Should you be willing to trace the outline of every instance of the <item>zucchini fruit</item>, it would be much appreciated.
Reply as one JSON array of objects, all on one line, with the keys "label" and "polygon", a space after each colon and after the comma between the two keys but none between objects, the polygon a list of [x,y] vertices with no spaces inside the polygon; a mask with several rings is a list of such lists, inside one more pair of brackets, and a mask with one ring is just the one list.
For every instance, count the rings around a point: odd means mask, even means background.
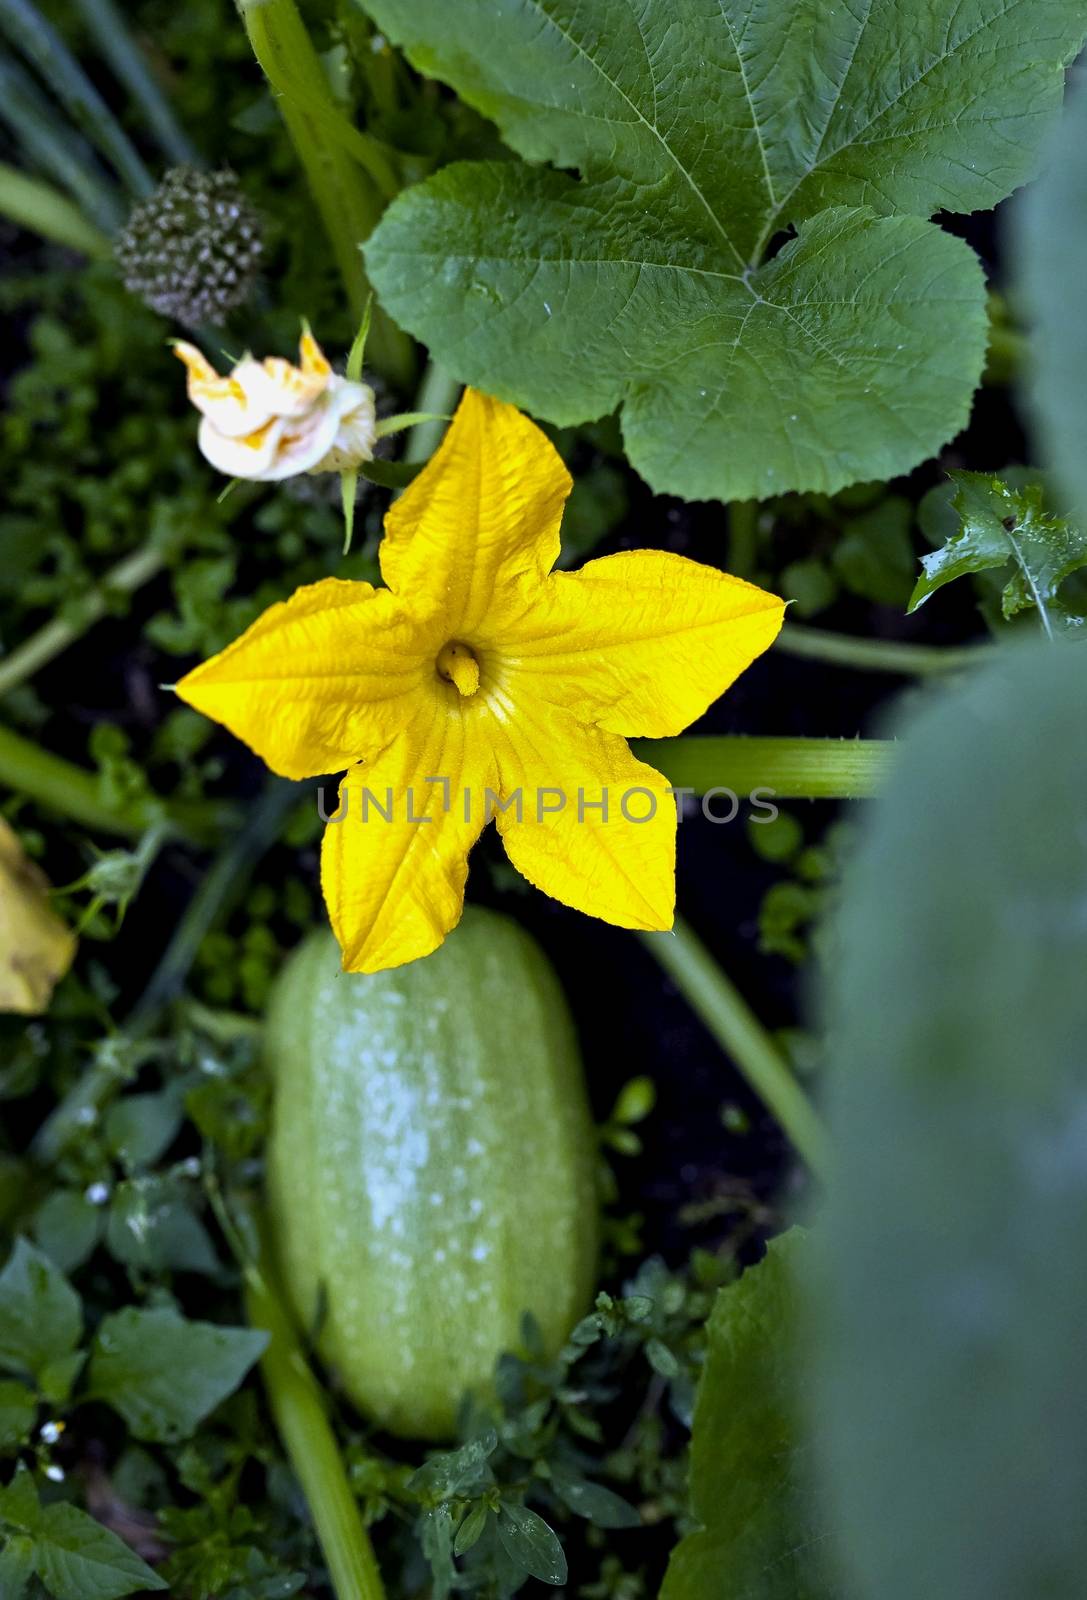
[{"label": "zucchini fruit", "polygon": [[293,956],[273,990],[264,1044],[276,1090],[268,1163],[269,1208],[280,1272],[304,1328],[319,1327],[317,1348],[356,1404],[382,1426],[405,1437],[448,1438],[464,1391],[487,1394],[497,1355],[519,1344],[522,1314],[533,1313],[547,1354],[556,1352],[587,1305],[594,1282],[598,1234],[595,1139],[572,1022],[556,976],[539,947],[515,922],[493,912],[468,907],[458,928],[433,955],[406,966],[372,975],[343,973],[332,934],[313,934]]}]

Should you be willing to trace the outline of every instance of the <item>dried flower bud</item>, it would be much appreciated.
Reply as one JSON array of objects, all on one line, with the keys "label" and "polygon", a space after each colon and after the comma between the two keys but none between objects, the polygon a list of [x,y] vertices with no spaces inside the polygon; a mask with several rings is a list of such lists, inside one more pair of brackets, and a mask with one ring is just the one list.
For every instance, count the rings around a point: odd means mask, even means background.
[{"label": "dried flower bud", "polygon": [[191,327],[220,322],[248,297],[263,250],[261,219],[228,169],[210,173],[183,166],[169,170],[154,193],[136,207],[115,241],[115,252],[126,288],[157,312]]},{"label": "dried flower bud", "polygon": [[248,354],[223,377],[195,346],[182,340],[174,341],[174,352],[187,368],[189,398],[202,414],[198,445],[209,463],[228,476],[256,481],[279,481],[304,473],[345,472],[372,458],[377,438],[375,395],[368,385],[336,375],[307,326],[300,341],[298,366],[278,356],[258,361]]}]

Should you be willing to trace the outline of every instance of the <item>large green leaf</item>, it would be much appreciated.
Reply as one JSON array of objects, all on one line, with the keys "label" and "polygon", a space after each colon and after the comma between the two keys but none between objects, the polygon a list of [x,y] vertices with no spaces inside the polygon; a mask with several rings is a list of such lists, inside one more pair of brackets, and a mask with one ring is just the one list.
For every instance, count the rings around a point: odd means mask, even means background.
[{"label": "large green leaf", "polygon": [[829,1108],[838,1166],[819,1229],[820,1401],[816,1432],[857,1600],[1037,1600],[1082,1594],[1087,1566],[1087,1277],[1082,1260],[1087,1223],[1087,741],[1083,736],[1087,659],[1077,647],[1041,644],[1018,648],[929,707],[901,743],[899,763],[846,878],[836,962],[830,971],[832,1039]]},{"label": "large green leaf", "polygon": [[1087,300],[1083,289],[1087,275],[1087,92],[1080,90],[1070,107],[1051,149],[1049,170],[1018,208],[1016,236],[1024,288],[1033,313],[1034,403],[1043,432],[1043,442],[1081,517],[1087,515],[1087,347]]},{"label": "large green leaf", "polygon": [[762,1263],[745,1271],[737,1284],[720,1289],[707,1327],[708,1349],[695,1409],[691,1453],[691,1509],[700,1526],[683,1538],[672,1554],[660,1600],[814,1600],[829,1594],[822,1561],[825,1532],[806,1472],[808,1448],[796,1420],[795,1379],[796,1259],[805,1246],[800,1232],[773,1240]]},{"label": "large green leaf", "polygon": [[[621,405],[628,454],[654,487],[696,497],[746,498],[791,489],[833,490],[851,481],[902,472],[935,450],[965,422],[984,351],[985,325],[981,271],[970,250],[923,220],[937,209],[966,210],[996,203],[1030,172],[1041,131],[1059,103],[1063,66],[1087,30],[1079,0],[871,0],[855,7],[804,0],[431,0],[365,0],[368,11],[420,69],[444,79],[495,122],[519,154],[581,175],[513,163],[457,164],[399,198],[367,245],[367,265],[387,307],[459,376],[560,423],[582,422]],[[795,224],[799,237],[768,256],[774,237]]]}]

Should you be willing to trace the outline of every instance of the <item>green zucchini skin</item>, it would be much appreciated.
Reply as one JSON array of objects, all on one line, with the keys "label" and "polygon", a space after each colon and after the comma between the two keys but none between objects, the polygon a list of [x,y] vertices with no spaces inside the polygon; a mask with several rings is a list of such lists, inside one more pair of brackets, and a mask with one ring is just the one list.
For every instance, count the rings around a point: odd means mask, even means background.
[{"label": "green zucchini skin", "polygon": [[318,1349],[359,1408],[384,1428],[407,1437],[447,1439],[465,1389],[487,1393],[497,1355],[518,1345],[522,1312],[533,1312],[549,1353],[555,1353],[587,1306],[594,1282],[598,1241],[596,1143],[572,1021],[556,976],[536,942],[508,917],[469,906],[460,925],[436,952],[414,964],[373,975],[343,974],[332,934],[312,934],[291,959],[272,993],[264,1044],[276,1090],[268,1158],[269,1209],[280,1270],[303,1327],[312,1327],[324,1306]]}]

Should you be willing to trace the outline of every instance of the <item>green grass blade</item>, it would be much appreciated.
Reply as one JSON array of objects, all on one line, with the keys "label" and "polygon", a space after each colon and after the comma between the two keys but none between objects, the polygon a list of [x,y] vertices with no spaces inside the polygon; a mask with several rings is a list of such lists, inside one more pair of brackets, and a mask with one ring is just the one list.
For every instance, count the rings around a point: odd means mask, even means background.
[{"label": "green grass blade", "polygon": [[196,148],[181,125],[167,97],[151,72],[144,54],[135,41],[115,0],[76,0],[77,5],[104,58],[141,109],[150,129],[166,157],[174,164],[201,165],[201,159]]},{"label": "green grass blade", "polygon": [[86,218],[79,206],[51,185],[0,162],[0,214],[45,238],[99,259],[110,259],[112,247],[109,237]]},{"label": "green grass blade", "polygon": [[119,194],[98,164],[90,148],[77,130],[58,116],[33,79],[13,57],[0,52],[0,117],[8,126],[17,146],[27,161],[41,169],[68,191],[86,216],[111,233],[120,223],[125,212]]},{"label": "green grass blade", "polygon": [[137,197],[144,197],[154,188],[154,181],[132,143],[58,33],[29,0],[0,0],[0,26],[12,44],[40,73],[78,126],[114,167],[130,191]]}]

